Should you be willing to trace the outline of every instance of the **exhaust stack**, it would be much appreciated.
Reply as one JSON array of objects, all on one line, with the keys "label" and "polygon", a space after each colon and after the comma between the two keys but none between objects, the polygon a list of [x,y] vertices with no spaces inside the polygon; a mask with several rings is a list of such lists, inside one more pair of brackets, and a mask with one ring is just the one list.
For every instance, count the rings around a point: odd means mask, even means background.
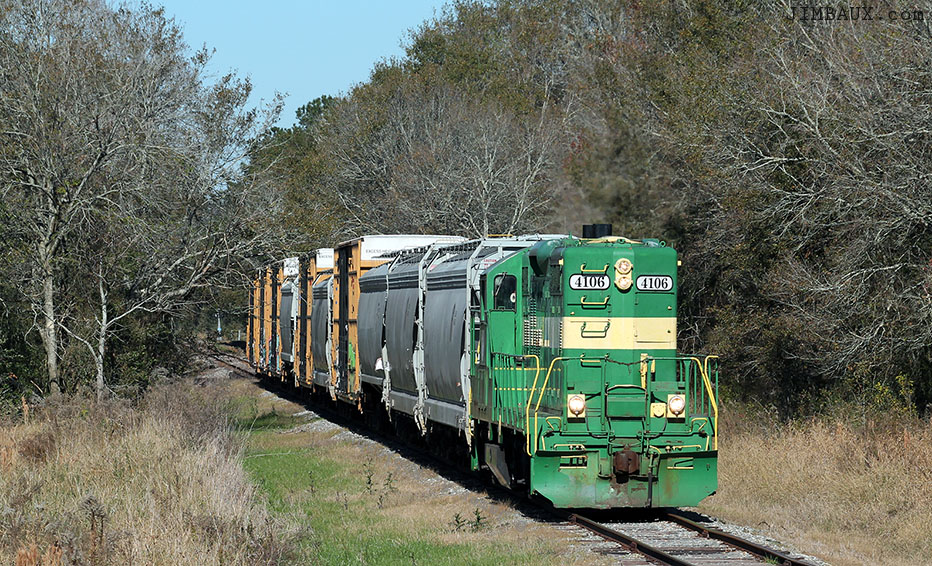
[{"label": "exhaust stack", "polygon": [[612,234],[612,224],[588,224],[583,226],[582,238],[587,239],[594,239],[613,235]]}]

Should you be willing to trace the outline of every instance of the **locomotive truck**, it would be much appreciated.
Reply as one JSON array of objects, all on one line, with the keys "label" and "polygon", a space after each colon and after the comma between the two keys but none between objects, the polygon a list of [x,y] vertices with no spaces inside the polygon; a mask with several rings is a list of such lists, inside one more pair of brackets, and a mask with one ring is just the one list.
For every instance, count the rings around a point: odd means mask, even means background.
[{"label": "locomotive truck", "polygon": [[560,508],[664,507],[694,505],[717,490],[718,371],[715,357],[677,354],[677,253],[656,239],[636,240],[596,233],[588,226],[583,238],[561,235],[506,236],[472,240],[448,236],[366,236],[271,266],[258,272],[250,294],[247,357],[261,376],[314,394],[363,417],[370,423],[389,423],[420,436],[423,442],[463,455],[473,470],[485,470],[505,487],[545,499]]}]

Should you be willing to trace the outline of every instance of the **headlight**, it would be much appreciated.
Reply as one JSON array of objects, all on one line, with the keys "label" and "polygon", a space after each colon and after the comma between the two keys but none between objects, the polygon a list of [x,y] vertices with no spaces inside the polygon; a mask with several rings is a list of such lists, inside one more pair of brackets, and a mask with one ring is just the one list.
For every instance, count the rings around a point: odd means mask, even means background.
[{"label": "headlight", "polygon": [[585,412],[585,400],[584,396],[576,394],[569,397],[567,405],[570,412],[577,417],[581,415]]},{"label": "headlight", "polygon": [[631,273],[633,266],[632,262],[626,258],[620,258],[615,264],[615,268],[618,273],[624,275]]},{"label": "headlight", "polygon": [[621,291],[626,291],[632,287],[632,276],[633,264],[628,258],[621,258],[614,263],[615,274],[614,281],[617,288]]},{"label": "headlight", "polygon": [[676,416],[679,416],[683,414],[685,410],[686,401],[684,396],[681,394],[673,394],[668,397],[668,406],[670,413]]}]

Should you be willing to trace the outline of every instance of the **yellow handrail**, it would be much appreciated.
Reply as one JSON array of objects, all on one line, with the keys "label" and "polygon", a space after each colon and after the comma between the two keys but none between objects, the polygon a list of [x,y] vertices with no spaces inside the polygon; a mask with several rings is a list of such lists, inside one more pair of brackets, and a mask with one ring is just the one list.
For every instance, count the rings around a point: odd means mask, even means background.
[{"label": "yellow handrail", "polygon": [[[535,427],[535,446],[536,448],[537,438],[538,413],[544,392],[555,364],[558,361],[576,358],[556,357],[551,361],[544,381],[541,387],[535,407],[535,417],[534,421]],[[535,380],[526,406],[526,453],[530,456],[532,455],[530,445],[530,410],[539,375],[539,371],[535,376]],[[538,370],[540,369],[538,359]]]},{"label": "yellow handrail", "polygon": [[526,426],[525,430],[526,434],[526,451],[528,455],[531,455],[530,450],[530,438],[529,429],[530,421],[529,416],[530,406],[532,402],[534,392],[536,389],[541,369],[538,356],[533,354],[525,356],[527,357],[535,359],[536,369],[535,377],[528,398],[526,405]]},{"label": "yellow handrail", "polygon": [[601,273],[606,274],[610,264],[606,264],[602,269],[586,269],[586,263],[582,263],[579,270],[583,273]]},{"label": "yellow handrail", "polygon": [[706,355],[704,362],[704,374],[707,390],[710,391],[710,396],[712,400],[715,413],[715,421],[713,424],[715,439],[714,447],[717,451],[717,436],[718,412],[717,401],[715,397],[711,392],[712,389],[711,384],[711,380],[708,374],[709,372],[709,363],[711,359],[717,359],[720,357],[716,355]]},{"label": "yellow handrail", "polygon": [[[551,376],[557,362],[578,359],[582,361],[583,357],[556,357],[552,359],[549,365],[543,382],[538,389],[538,383],[541,371],[540,360],[537,355],[527,355],[526,358],[531,358],[535,360],[536,367],[524,369],[535,371],[535,377],[527,401],[525,409],[526,452],[529,456],[533,455],[531,448],[531,433],[530,420],[531,406],[534,405],[534,445],[536,449],[539,436],[538,421],[540,406]],[[686,358],[696,363],[705,390],[708,395],[713,414],[712,422],[713,448],[718,451],[718,404],[709,374],[709,361],[719,356],[709,355],[702,361],[696,357],[690,357]],[[641,386],[633,385],[614,385],[609,390],[618,387],[628,387],[646,390],[646,383]],[[648,358],[640,360],[643,368],[648,360],[654,363],[653,359]],[[536,404],[534,397],[537,392]]]},{"label": "yellow handrail", "polygon": [[543,393],[546,389],[549,379],[554,367],[555,363],[559,361],[574,359],[578,359],[579,358],[561,357],[557,357],[552,360],[547,372],[544,383],[543,383],[541,388],[541,392],[538,396],[538,400],[535,406],[535,418],[542,400]]},{"label": "yellow handrail", "polygon": [[718,412],[717,401],[707,373],[708,360],[714,356],[707,356],[705,366],[695,357],[689,358],[696,362],[705,388],[709,396],[709,400],[713,411],[714,421],[713,419],[714,449],[718,449],[717,441],[718,441],[717,427],[718,423]]},{"label": "yellow handrail", "polygon": [[706,372],[708,373],[709,369],[709,364],[710,360],[715,359],[719,359],[719,355],[707,355],[704,359],[704,364]]}]

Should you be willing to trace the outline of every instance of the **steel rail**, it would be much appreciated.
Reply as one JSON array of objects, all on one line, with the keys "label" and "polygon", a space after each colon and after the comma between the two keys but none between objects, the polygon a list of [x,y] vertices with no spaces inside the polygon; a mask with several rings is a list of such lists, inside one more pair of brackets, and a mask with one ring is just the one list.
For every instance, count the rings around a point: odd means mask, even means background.
[{"label": "steel rail", "polygon": [[632,551],[645,555],[660,561],[670,566],[694,566],[694,565],[638,540],[601,524],[576,514],[571,514],[567,517],[569,522],[580,526],[608,540],[618,543]]},{"label": "steel rail", "polygon": [[[696,532],[701,536],[718,541],[751,554],[766,561],[789,566],[814,566],[813,563],[792,557],[782,552],[752,542],[693,521],[681,515],[675,510],[667,510],[662,515],[665,519],[686,529]],[[591,531],[605,539],[619,544],[630,550],[654,559],[670,566],[694,566],[693,564],[614,529],[577,514],[563,512],[548,505],[542,505],[547,509],[560,515],[569,522]],[[201,352],[244,377],[249,377],[252,370],[247,361],[233,355],[209,352]],[[226,357],[247,365],[247,370],[221,358]],[[511,493],[517,493],[507,489]]]},{"label": "steel rail", "polygon": [[[199,350],[201,354],[212,359],[216,362],[242,377],[250,379],[256,377],[255,370],[250,366],[248,361],[229,354],[217,353]],[[246,364],[247,368],[246,370],[222,358],[223,357],[231,358],[240,363]]]},{"label": "steel rail", "polygon": [[813,566],[812,563],[792,557],[786,554],[725,532],[702,525],[684,517],[674,511],[665,511],[665,518],[683,527],[696,532],[705,537],[717,540],[750,553],[765,560],[788,566]]}]

